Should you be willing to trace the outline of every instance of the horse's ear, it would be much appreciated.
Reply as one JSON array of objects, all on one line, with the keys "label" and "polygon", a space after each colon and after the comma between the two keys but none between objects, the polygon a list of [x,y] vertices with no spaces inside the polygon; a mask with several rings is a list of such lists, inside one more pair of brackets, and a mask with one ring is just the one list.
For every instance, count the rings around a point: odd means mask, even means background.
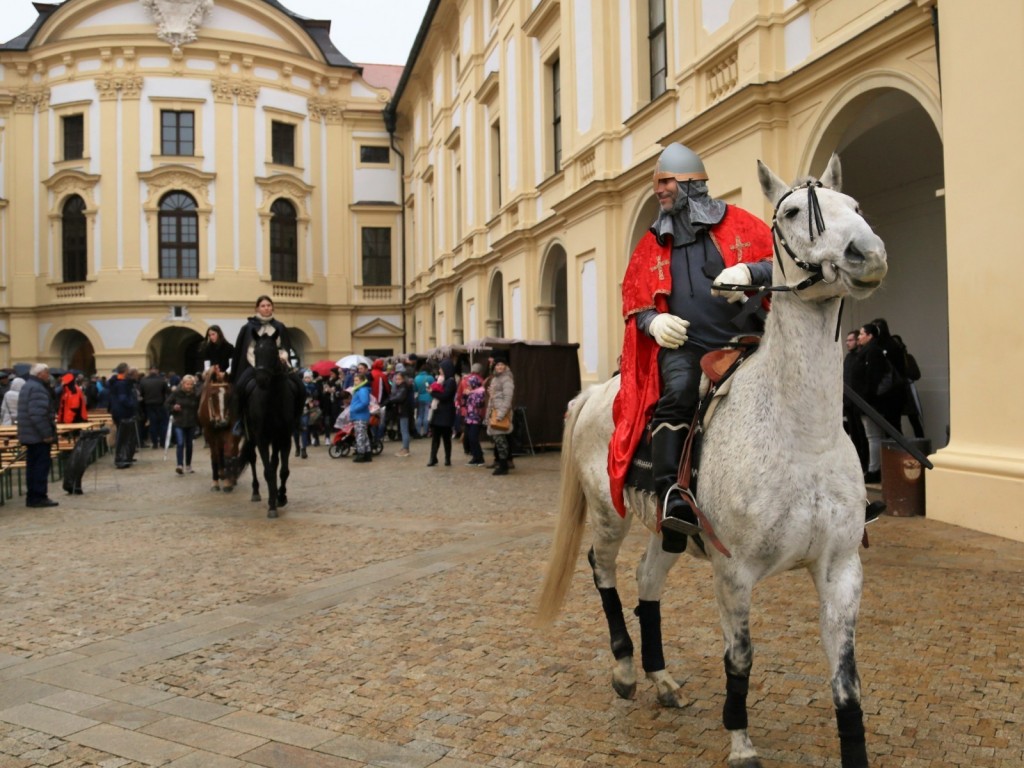
[{"label": "horse's ear", "polygon": [[820,179],[822,185],[835,191],[840,193],[842,186],[842,174],[840,162],[838,155],[833,152],[825,172]]},{"label": "horse's ear", "polygon": [[758,171],[758,177],[763,192],[765,196],[770,202],[774,206],[783,195],[789,191],[789,187],[777,176],[760,160],[757,161]]}]

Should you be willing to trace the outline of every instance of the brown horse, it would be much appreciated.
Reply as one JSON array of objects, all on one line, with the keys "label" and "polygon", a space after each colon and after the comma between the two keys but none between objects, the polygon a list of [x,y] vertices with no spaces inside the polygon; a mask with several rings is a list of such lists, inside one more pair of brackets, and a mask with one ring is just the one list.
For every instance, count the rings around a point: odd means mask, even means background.
[{"label": "brown horse", "polygon": [[235,418],[231,410],[232,402],[232,391],[225,375],[212,367],[203,376],[203,383],[198,412],[198,420],[210,451],[213,484],[210,491],[233,492],[239,473],[239,462],[238,457],[239,437],[235,435],[232,428]]}]

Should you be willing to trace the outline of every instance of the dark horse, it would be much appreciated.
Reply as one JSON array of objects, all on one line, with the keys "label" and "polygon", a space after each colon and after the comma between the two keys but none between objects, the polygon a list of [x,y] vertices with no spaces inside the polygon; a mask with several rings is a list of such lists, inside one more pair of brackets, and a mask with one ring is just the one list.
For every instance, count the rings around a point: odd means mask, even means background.
[{"label": "dark horse", "polygon": [[198,412],[198,420],[209,448],[213,483],[211,490],[229,492],[234,490],[240,470],[238,455],[239,439],[232,430],[235,419],[231,409],[233,398],[232,388],[223,373],[214,373],[212,367],[204,376]]},{"label": "dark horse", "polygon": [[279,355],[277,344],[271,336],[258,337],[255,347],[255,362],[250,379],[241,385],[245,390],[239,392],[245,440],[242,455],[253,471],[253,501],[261,501],[255,465],[257,451],[263,465],[268,494],[268,517],[277,518],[277,508],[287,505],[286,483],[290,473],[288,462],[292,438],[297,425],[303,401],[298,392],[299,384],[289,374]]}]

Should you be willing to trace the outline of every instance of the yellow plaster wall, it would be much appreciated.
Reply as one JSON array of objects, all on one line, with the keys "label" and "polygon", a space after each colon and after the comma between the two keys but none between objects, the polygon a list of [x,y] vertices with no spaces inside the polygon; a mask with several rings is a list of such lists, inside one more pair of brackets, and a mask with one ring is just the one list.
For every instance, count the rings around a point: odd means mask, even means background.
[{"label": "yellow plaster wall", "polygon": [[[1018,220],[1020,179],[1024,176],[1024,160],[1017,148],[1024,131],[1024,111],[1019,98],[1002,98],[997,95],[1024,93],[1024,52],[1019,45],[1002,45],[991,39],[994,29],[1024,30],[1024,5],[1012,0],[994,0],[988,3],[944,3],[940,6],[944,141],[947,209],[957,214],[946,219],[949,257],[951,440],[934,458],[936,469],[927,476],[928,512],[930,517],[1024,541],[1024,400],[1018,395],[1024,375],[1024,358],[1014,352],[1024,341],[1024,326],[1015,302],[1004,299],[1008,265],[1005,228],[998,223]],[[993,72],[999,72],[998,93],[979,84],[992,82]],[[978,56],[978,40],[988,40],[984,56]]]}]

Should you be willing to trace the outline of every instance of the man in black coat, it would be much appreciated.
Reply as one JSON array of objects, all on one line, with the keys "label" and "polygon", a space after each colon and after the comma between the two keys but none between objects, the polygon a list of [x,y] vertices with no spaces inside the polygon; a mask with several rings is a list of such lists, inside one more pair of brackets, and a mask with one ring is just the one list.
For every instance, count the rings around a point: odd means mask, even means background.
[{"label": "man in black coat", "polygon": [[47,365],[39,363],[32,366],[19,396],[17,433],[19,442],[26,446],[26,482],[27,486],[26,505],[33,508],[58,506],[58,502],[48,497],[48,479],[51,461],[50,455],[51,447],[57,440],[56,421],[56,403],[50,383],[50,372]]},{"label": "man in black coat", "polygon": [[144,408],[149,428],[149,436],[152,449],[157,449],[163,446],[167,430],[169,416],[164,404],[170,393],[170,387],[166,378],[154,366],[145,377],[139,383]]}]

